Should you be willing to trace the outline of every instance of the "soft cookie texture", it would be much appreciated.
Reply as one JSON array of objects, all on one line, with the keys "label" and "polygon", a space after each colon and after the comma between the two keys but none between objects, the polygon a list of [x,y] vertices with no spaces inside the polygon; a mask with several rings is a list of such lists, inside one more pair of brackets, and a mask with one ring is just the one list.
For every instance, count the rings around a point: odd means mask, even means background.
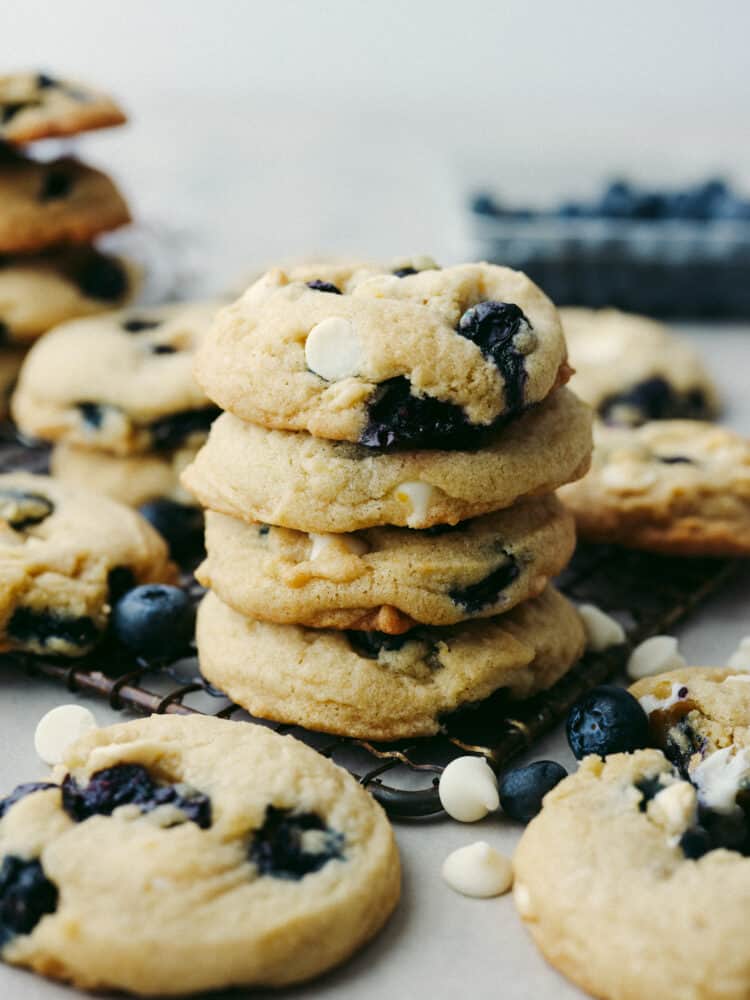
[{"label": "soft cookie texture", "polygon": [[41,72],[8,74],[0,77],[0,141],[12,144],[22,144],[44,138],[68,136],[92,129],[120,125],[126,121],[124,112],[110,96],[76,81],[56,78]]},{"label": "soft cookie texture", "polygon": [[680,779],[658,749],[601,758],[586,757],[575,774],[562,781],[545,797],[542,811],[527,827],[514,857],[514,896],[520,915],[547,960],[589,993],[608,1000],[745,1000],[750,993],[750,962],[743,943],[750,914],[750,858],[726,848],[709,849],[697,860],[693,859],[696,794],[692,785]]},{"label": "soft cookie texture", "polygon": [[698,356],[687,343],[658,321],[612,309],[593,310],[579,307],[570,307],[559,310],[575,374],[570,387],[595,409],[606,423],[634,426],[649,420],[675,418],[709,419],[718,412],[718,395],[713,382]]},{"label": "soft cookie texture", "polygon": [[589,408],[564,388],[496,433],[482,450],[462,451],[431,450],[385,453],[344,442],[332,442],[297,433],[273,431],[244,422],[226,412],[214,422],[208,441],[182,476],[183,484],[208,508],[245,520],[264,522],[308,532],[348,532],[383,524],[423,529],[440,524],[451,524],[509,506],[525,496],[545,494],[587,472],[591,447],[591,416]]},{"label": "soft cookie texture", "polygon": [[98,234],[123,225],[130,221],[129,210],[122,196],[112,181],[104,174],[69,157],[46,162],[26,158],[5,147],[0,147],[0,253],[17,253],[33,251],[64,243],[85,243]]},{"label": "soft cookie texture", "polygon": [[196,359],[196,376],[214,402],[239,417],[274,429],[307,431],[315,436],[375,447],[443,448],[466,447],[477,435],[540,402],[569,377],[565,342],[555,306],[524,274],[490,264],[470,264],[447,268],[406,266],[387,269],[355,264],[348,267],[332,265],[270,270],[235,303],[221,312]]},{"label": "soft cookie texture", "polygon": [[34,256],[11,257],[0,261],[0,339],[6,343],[23,344],[31,342],[53,327],[68,320],[119,308],[133,297],[140,283],[140,276],[137,268],[117,257],[102,253],[89,245],[50,251]]},{"label": "soft cookie texture", "polygon": [[595,426],[595,451],[589,474],[579,482],[565,487],[559,495],[575,514],[579,535],[587,539],[676,554],[693,555],[747,555],[750,551],[750,441],[727,428],[699,421],[654,421],[633,429]]},{"label": "soft cookie texture", "polygon": [[156,450],[170,450],[202,439],[218,411],[209,402],[192,377],[192,356],[216,312],[216,302],[184,303],[130,309],[66,323],[54,330],[32,349],[23,370],[13,402],[13,415],[21,430],[30,436],[105,450],[121,456]]},{"label": "soft cookie texture", "polygon": [[298,741],[272,733],[261,726],[202,717],[155,716],[93,731],[67,750],[56,777],[62,785],[18,790],[0,805],[0,851],[6,891],[16,891],[23,919],[0,929],[2,959],[87,989],[115,989],[143,995],[177,995],[236,986],[281,986],[310,978],[342,961],[380,929],[396,905],[400,890],[399,861],[392,830],[381,808],[349,774]]},{"label": "soft cookie texture", "polygon": [[393,633],[403,633],[415,624],[450,625],[472,618],[494,616],[541,592],[549,580],[566,566],[575,545],[573,518],[552,495],[442,530],[419,532],[406,528],[373,528],[353,534],[310,534],[262,524],[249,524],[209,510],[206,520],[206,560],[196,573],[201,583],[214,589],[221,599],[244,615],[267,621],[344,629],[362,629]]},{"label": "soft cookie texture", "polygon": [[50,471],[55,478],[72,485],[84,484],[88,488],[104,494],[129,506],[137,507],[148,501],[165,498],[187,506],[195,506],[195,500],[180,484],[179,477],[182,470],[194,459],[199,445],[195,442],[178,449],[126,456],[113,455],[106,452],[59,443],[53,448],[50,461]]},{"label": "soft cookie texture", "polygon": [[241,616],[211,592],[204,598],[198,613],[197,640],[201,670],[206,679],[256,716],[302,725],[314,730],[376,740],[432,735],[440,730],[442,717],[465,705],[482,700],[502,688],[510,700],[524,698],[550,686],[576,662],[584,647],[583,627],[573,606],[550,586],[539,597],[519,605],[505,615],[445,628],[422,627],[397,637],[375,632],[347,632],[263,623]]},{"label": "soft cookie texture", "polygon": [[98,640],[107,626],[111,602],[118,593],[134,584],[161,581],[171,582],[175,574],[163,540],[139,514],[95,492],[64,485],[50,478],[23,473],[0,475],[0,649],[21,649],[36,653],[75,656],[85,654]]}]

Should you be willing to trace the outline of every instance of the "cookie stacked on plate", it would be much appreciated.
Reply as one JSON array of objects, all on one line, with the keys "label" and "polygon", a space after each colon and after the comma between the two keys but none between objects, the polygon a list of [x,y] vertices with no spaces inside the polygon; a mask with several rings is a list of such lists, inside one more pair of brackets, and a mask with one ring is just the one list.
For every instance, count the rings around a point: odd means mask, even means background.
[{"label": "cookie stacked on plate", "polygon": [[191,461],[218,412],[194,380],[192,370],[194,354],[217,312],[218,302],[202,302],[131,308],[60,324],[32,348],[20,374],[12,405],[13,416],[24,435],[56,443],[50,460],[53,475],[74,485],[83,484],[129,505],[138,507],[167,539],[174,557],[189,555],[202,529],[202,516],[192,497],[179,486],[179,472]]},{"label": "cookie stacked on plate", "polygon": [[565,566],[575,545],[572,520],[552,492],[586,472],[591,452],[591,411],[563,386],[570,374],[561,326],[554,305],[523,274],[481,263],[441,269],[427,259],[388,267],[346,263],[270,271],[218,317],[196,356],[196,377],[210,397],[225,410],[181,480],[207,508],[206,557],[197,578],[212,589],[199,612],[198,647],[205,677],[255,714],[346,735],[385,740],[434,733],[446,715],[503,689],[509,698],[525,697],[553,683],[578,658],[584,637],[575,611],[547,582]]},{"label": "cookie stacked on plate", "polygon": [[124,123],[124,113],[111,98],[78,83],[55,79],[43,73],[21,73],[0,77],[0,391],[3,407],[28,345],[57,323],[114,308],[128,301],[137,283],[137,273],[121,259],[97,250],[92,241],[99,234],[116,228],[130,221],[128,205],[110,178],[69,155],[45,160],[32,157],[25,149],[28,143],[47,138],[71,136],[87,130]]}]

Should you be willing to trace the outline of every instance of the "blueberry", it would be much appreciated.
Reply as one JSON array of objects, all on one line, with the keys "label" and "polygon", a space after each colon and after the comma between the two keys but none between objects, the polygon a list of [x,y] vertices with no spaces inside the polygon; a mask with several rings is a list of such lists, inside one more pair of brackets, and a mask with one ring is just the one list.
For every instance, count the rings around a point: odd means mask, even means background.
[{"label": "blueberry", "polygon": [[57,81],[47,74],[41,72],[37,74],[36,84],[39,89],[48,89],[57,86]]},{"label": "blueberry", "polygon": [[68,195],[72,189],[73,183],[73,178],[71,174],[68,170],[61,168],[52,168],[45,175],[38,197],[41,202],[60,199]]},{"label": "blueberry", "polygon": [[471,197],[470,204],[471,211],[476,214],[498,217],[504,215],[504,209],[496,199],[488,193],[480,192]]},{"label": "blueberry", "polygon": [[358,631],[352,630],[345,633],[354,652],[363,657],[370,659],[377,659],[381,650],[392,651],[400,650],[409,639],[414,637],[412,633],[408,632],[397,635],[393,635],[376,631]]},{"label": "blueberry", "polygon": [[639,703],[626,689],[612,685],[603,685],[593,689],[575,704],[569,714],[567,722],[567,739],[574,754],[578,760],[592,753],[601,756],[622,752],[630,752],[646,747],[649,741],[649,724],[648,717]]},{"label": "blueberry", "polygon": [[177,353],[177,348],[168,344],[156,344],[151,346],[150,350],[153,355],[171,355]]},{"label": "blueberry", "polygon": [[641,779],[635,783],[635,787],[642,793],[642,798],[639,804],[639,809],[642,813],[646,811],[649,803],[665,786],[661,783],[659,774],[655,776],[648,776]]},{"label": "blueberry", "polygon": [[[331,860],[343,858],[344,835],[328,828],[322,818],[314,813],[295,813],[291,810],[268,806],[263,825],[254,832],[249,851],[250,860],[255,864],[260,874],[288,880],[298,880],[311,873],[318,871]],[[304,836],[307,831],[318,831],[323,835],[316,839],[314,849],[305,846]]]},{"label": "blueberry", "polygon": [[471,340],[479,346],[483,355],[493,361],[504,379],[506,411],[514,414],[522,409],[524,401],[524,388],[526,379],[525,354],[514,346],[514,338],[523,328],[531,330],[531,325],[520,308],[512,303],[486,300],[468,309],[460,318],[457,329],[459,334]]},{"label": "blueberry", "polygon": [[107,302],[115,302],[122,298],[128,290],[128,279],[127,272],[116,258],[97,253],[90,256],[79,271],[76,278],[78,286],[84,294],[94,299]]},{"label": "blueberry", "polygon": [[410,381],[403,376],[397,376],[380,384],[368,406],[368,421],[360,439],[360,444],[370,447],[385,448],[407,447],[416,448],[449,448],[466,446],[472,434],[472,428],[461,407],[426,396],[412,395]]},{"label": "blueberry", "polygon": [[402,278],[407,277],[418,273],[416,268],[409,266],[404,267],[396,269],[392,272],[395,277]]},{"label": "blueberry", "polygon": [[518,578],[520,571],[517,561],[512,555],[506,554],[506,560],[496,569],[476,583],[462,588],[452,590],[448,593],[452,601],[462,607],[467,613],[472,614],[479,612],[484,608],[497,602],[502,591]]},{"label": "blueberry", "polygon": [[170,553],[178,560],[198,550],[202,539],[203,517],[200,508],[182,504],[166,498],[160,498],[144,503],[140,508],[140,512],[165,539],[169,545]]},{"label": "blueberry", "polygon": [[191,434],[207,432],[214,420],[219,414],[219,409],[210,405],[209,407],[172,414],[154,421],[149,428],[152,441],[152,447],[156,450],[164,450],[179,447]]},{"label": "blueberry", "polygon": [[131,317],[121,323],[122,329],[130,333],[137,333],[150,330],[157,328],[161,325],[161,320],[157,319],[151,319],[143,317]]},{"label": "blueberry", "polygon": [[679,841],[679,845],[683,852],[686,858],[695,860],[698,859],[713,849],[710,835],[705,829],[699,826],[695,826],[686,830]]},{"label": "blueberry", "polygon": [[40,654],[49,653],[71,655],[79,655],[89,650],[99,639],[99,631],[94,621],[89,616],[73,617],[51,610],[42,610],[20,606],[14,611],[6,627],[8,636],[20,646]]},{"label": "blueberry", "polygon": [[0,489],[0,518],[17,531],[22,531],[29,527],[36,525],[42,522],[54,512],[54,505],[45,495],[13,488]]},{"label": "blueberry", "polygon": [[676,391],[667,380],[659,376],[655,376],[634,385],[618,394],[609,396],[603,400],[599,407],[599,414],[605,422],[614,423],[620,422],[619,409],[623,407],[634,414],[631,420],[628,415],[627,423],[633,423],[665,419],[698,419],[708,416],[709,407],[704,393],[698,388],[683,394]]},{"label": "blueberry", "polygon": [[19,112],[28,107],[34,106],[37,102],[14,102],[10,103],[2,104],[2,124],[6,124],[12,120]]},{"label": "blueberry", "polygon": [[178,587],[161,584],[146,584],[129,591],[115,605],[112,616],[112,624],[115,637],[124,645],[143,658],[150,660],[175,658],[186,651],[193,636],[195,611],[188,595]]},{"label": "blueberry", "polygon": [[636,196],[631,187],[624,181],[619,180],[610,184],[604,194],[598,207],[601,215],[605,217],[624,218],[630,217],[634,214],[636,203]]},{"label": "blueberry", "polygon": [[542,807],[542,800],[546,794],[568,775],[566,769],[557,762],[543,760],[507,771],[501,779],[499,788],[500,802],[503,812],[511,818],[526,823],[538,814]]},{"label": "blueberry", "polygon": [[333,283],[317,279],[307,282],[307,286],[312,289],[317,291],[340,295],[342,294],[339,288]]},{"label": "blueberry", "polygon": [[45,914],[53,913],[57,908],[58,894],[57,887],[47,878],[39,861],[35,860],[27,860],[14,855],[5,855],[0,868],[0,947],[4,946],[13,936],[20,934],[29,934]]},{"label": "blueberry", "polygon": [[76,404],[77,408],[81,415],[83,421],[90,429],[100,429],[104,421],[106,407],[95,402],[85,401]]},{"label": "blueberry", "polygon": [[2,819],[12,806],[17,802],[29,795],[41,790],[58,787],[57,785],[47,782],[29,782],[18,786],[7,796],[0,800],[0,819]]}]

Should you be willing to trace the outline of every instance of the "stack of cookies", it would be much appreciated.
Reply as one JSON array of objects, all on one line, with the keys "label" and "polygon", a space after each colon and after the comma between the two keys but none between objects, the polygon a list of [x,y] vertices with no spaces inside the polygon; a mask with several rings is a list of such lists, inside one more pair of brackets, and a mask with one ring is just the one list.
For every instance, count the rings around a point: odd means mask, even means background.
[{"label": "stack of cookies", "polygon": [[192,498],[179,484],[179,473],[191,461],[218,412],[192,378],[193,354],[210,327],[219,305],[214,301],[132,308],[60,324],[32,348],[20,374],[12,405],[13,416],[24,435],[55,443],[50,466],[55,477],[75,485],[81,484],[139,509],[169,542],[173,557],[180,559],[192,552],[202,529],[202,514]]},{"label": "stack of cookies", "polygon": [[59,322],[117,307],[130,299],[138,279],[134,269],[118,258],[98,251],[91,242],[97,235],[127,223],[131,219],[125,200],[109,177],[69,156],[44,161],[31,158],[24,149],[28,143],[46,138],[70,136],[87,130],[124,123],[125,115],[111,98],[77,83],[55,79],[43,73],[24,73],[0,77],[0,328],[0,405],[4,417],[8,394],[29,344]]},{"label": "stack of cookies", "polygon": [[389,267],[344,263],[270,271],[218,317],[196,356],[196,376],[210,398],[226,411],[214,422],[207,442],[181,479],[206,508],[206,558],[197,575],[210,590],[199,611],[197,639],[203,675],[255,715],[354,737],[387,740],[435,733],[447,715],[502,690],[509,699],[524,698],[554,683],[579,657],[585,640],[577,612],[547,581],[565,566],[574,548],[573,522],[552,491],[586,473],[591,453],[591,411],[563,386],[569,376],[563,332],[554,305],[522,273],[481,263],[441,269],[428,260],[411,260]]}]

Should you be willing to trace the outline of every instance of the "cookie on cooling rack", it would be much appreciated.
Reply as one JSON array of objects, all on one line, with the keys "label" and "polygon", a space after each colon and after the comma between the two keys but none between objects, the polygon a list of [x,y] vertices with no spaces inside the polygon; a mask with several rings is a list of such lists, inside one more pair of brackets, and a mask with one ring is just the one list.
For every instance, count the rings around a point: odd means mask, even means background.
[{"label": "cookie on cooling rack", "polygon": [[99,233],[119,227],[130,221],[129,209],[110,177],[69,157],[43,162],[24,157],[7,147],[0,147],[0,253],[9,254],[37,251],[55,245],[70,243],[86,243]]},{"label": "cookie on cooling rack", "polygon": [[583,760],[577,772],[561,782],[544,798],[542,812],[528,825],[514,856],[516,908],[547,960],[592,995],[613,1000],[656,996],[665,1000],[718,997],[741,1000],[750,994],[750,968],[742,942],[750,914],[750,861],[747,842],[729,849],[721,832],[743,815],[706,816],[692,783],[681,779],[660,751],[653,749],[601,758],[592,755]]},{"label": "cookie on cooling rack", "polygon": [[496,618],[467,622],[448,628],[421,627],[397,636],[374,632],[324,630],[266,623],[243,617],[210,592],[198,608],[197,641],[201,671],[208,681],[256,716],[299,725],[315,730],[380,741],[438,733],[442,717],[464,706],[483,699],[503,688],[511,700],[525,698],[552,685],[577,661],[584,648],[583,626],[574,607],[550,586],[541,595]]},{"label": "cookie on cooling rack", "polygon": [[579,482],[564,487],[559,494],[575,515],[579,535],[586,539],[681,555],[747,555],[750,551],[750,441],[727,428],[700,421],[654,421],[633,429],[596,426],[594,453],[590,473]]},{"label": "cookie on cooling rack", "polygon": [[208,508],[248,521],[270,523],[307,532],[349,532],[385,524],[423,529],[440,524],[450,524],[513,505],[519,498],[546,493],[586,473],[591,450],[591,417],[589,408],[564,388],[496,433],[482,450],[452,451],[381,452],[346,442],[332,442],[304,434],[264,429],[225,412],[214,424],[208,441],[182,476],[183,484]]},{"label": "cookie on cooling rack", "polygon": [[522,273],[487,263],[442,268],[417,264],[385,269],[359,265],[297,268],[290,273],[278,268],[268,272],[235,303],[222,311],[196,358],[196,376],[211,399],[236,416],[275,429],[305,431],[317,437],[348,441],[379,448],[460,448],[470,446],[478,434],[544,400],[569,377],[565,342],[555,305]]},{"label": "cookie on cooling rack", "polygon": [[0,953],[4,960],[87,989],[113,989],[153,995],[173,995],[238,986],[280,986],[311,978],[345,959],[381,928],[396,905],[400,890],[399,858],[392,831],[382,810],[350,774],[291,737],[282,737],[261,726],[202,717],[155,716],[93,731],[68,749],[56,776],[62,785],[23,785],[0,803],[0,901]]},{"label": "cookie on cooling rack", "polygon": [[198,580],[243,615],[272,622],[344,629],[362,629],[398,634],[417,624],[450,625],[473,618],[495,616],[542,592],[550,577],[560,572],[571,558],[575,543],[573,518],[553,495],[521,502],[510,509],[430,532],[416,532],[406,528],[374,528],[351,534],[312,534],[261,524],[249,524],[209,510],[206,519],[206,560],[197,571]]},{"label": "cookie on cooling rack", "polygon": [[45,138],[67,136],[94,129],[119,125],[126,121],[125,114],[112,97],[77,81],[55,77],[43,72],[0,75],[0,141],[11,144],[22,144]]},{"label": "cookie on cooling rack", "polygon": [[[218,308],[215,302],[200,302],[135,308],[69,322],[55,329],[34,346],[23,369],[13,403],[13,415],[21,431],[31,436],[108,451],[121,456],[157,450],[171,450],[202,439],[218,411],[209,402],[192,377],[193,354]],[[80,359],[73,366],[70,358]]]},{"label": "cookie on cooling rack", "polygon": [[569,307],[559,310],[575,374],[570,387],[595,409],[606,423],[634,426],[649,420],[676,418],[707,419],[719,412],[718,395],[714,383],[697,354],[688,344],[658,321],[612,309],[593,310],[580,307]]},{"label": "cookie on cooling rack", "polygon": [[81,656],[92,648],[106,629],[113,595],[138,583],[170,582],[175,575],[164,541],[138,513],[88,489],[69,487],[48,477],[22,473],[0,474],[0,650],[14,649],[49,655]]}]

